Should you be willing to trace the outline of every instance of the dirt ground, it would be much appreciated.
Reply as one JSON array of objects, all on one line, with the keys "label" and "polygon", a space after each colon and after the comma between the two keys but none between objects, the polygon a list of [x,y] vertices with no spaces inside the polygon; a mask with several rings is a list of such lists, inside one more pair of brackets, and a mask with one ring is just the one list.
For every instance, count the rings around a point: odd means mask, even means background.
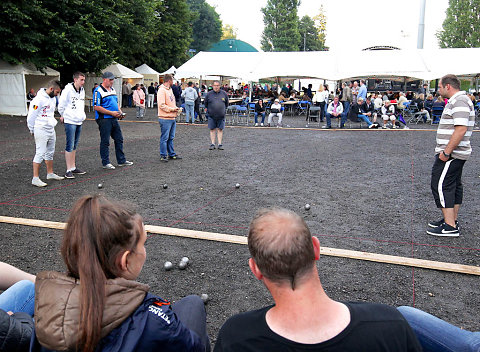
[{"label": "dirt ground", "polygon": [[[127,158],[135,165],[110,171],[102,169],[99,154],[99,134],[95,121],[85,121],[77,155],[77,165],[88,173],[73,180],[49,181],[45,190],[31,186],[31,161],[34,154],[34,141],[29,135],[24,117],[0,117],[0,215],[57,221],[66,221],[70,207],[77,198],[85,194],[100,192],[113,199],[133,203],[148,224],[246,236],[249,222],[258,208],[277,205],[291,209],[302,215],[323,246],[479,266],[480,261],[480,151],[480,134],[475,131],[472,137],[473,155],[465,165],[463,177],[465,196],[460,215],[461,236],[457,238],[437,238],[426,235],[427,221],[440,218],[440,213],[435,207],[429,185],[435,139],[435,126],[420,125],[408,130],[321,130],[317,124],[306,125],[304,117],[286,117],[284,124],[294,128],[264,128],[226,127],[223,151],[209,151],[208,129],[205,125],[177,125],[175,148],[183,160],[160,163],[158,145],[160,133],[154,110],[148,110],[143,122],[135,119],[133,109],[127,109],[128,117],[121,124],[125,141],[124,148]],[[152,235],[147,242],[147,261],[138,280],[149,284],[153,293],[174,301],[188,294],[207,293],[211,299],[207,306],[209,334],[213,344],[220,327],[228,316],[272,303],[268,292],[250,273],[247,264],[249,256],[247,246],[156,235]],[[336,300],[380,302],[396,306],[413,305],[466,329],[479,331],[480,299],[478,295],[479,280],[477,276],[420,269],[334,257],[322,256],[318,264],[321,280],[328,294]],[[0,223],[2,260],[34,273],[44,270],[65,270],[59,254],[60,231]],[[64,174],[64,156],[65,136],[63,128],[59,123],[54,164],[57,173]],[[192,261],[186,270],[164,271],[163,264],[167,259],[176,264],[185,255]],[[110,155],[115,166],[116,162],[112,146]],[[312,204],[309,212],[304,209],[305,203]],[[42,165],[41,176],[45,179],[46,170]],[[100,190],[96,187],[100,182],[105,186]]]}]

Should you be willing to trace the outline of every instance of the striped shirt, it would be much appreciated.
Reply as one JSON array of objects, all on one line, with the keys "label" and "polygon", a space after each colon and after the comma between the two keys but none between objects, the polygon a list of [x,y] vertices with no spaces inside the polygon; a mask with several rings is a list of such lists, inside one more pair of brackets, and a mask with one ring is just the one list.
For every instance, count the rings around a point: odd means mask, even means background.
[{"label": "striped shirt", "polygon": [[437,132],[435,153],[438,154],[445,150],[446,147],[450,140],[456,126],[467,126],[467,131],[458,145],[451,153],[451,157],[456,159],[467,160],[471,153],[472,149],[470,143],[470,137],[472,133],[475,121],[475,113],[473,104],[470,98],[467,96],[465,91],[459,91],[452,96],[445,107],[439,123]]}]

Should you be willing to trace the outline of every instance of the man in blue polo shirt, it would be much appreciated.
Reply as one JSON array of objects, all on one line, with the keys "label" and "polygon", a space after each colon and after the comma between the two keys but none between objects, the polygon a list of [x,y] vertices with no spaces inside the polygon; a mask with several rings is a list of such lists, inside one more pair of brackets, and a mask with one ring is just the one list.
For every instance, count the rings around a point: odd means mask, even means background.
[{"label": "man in blue polo shirt", "polygon": [[95,89],[93,102],[95,113],[95,118],[99,128],[101,141],[100,142],[100,154],[102,161],[103,168],[112,170],[116,168],[110,163],[109,156],[109,150],[110,136],[114,139],[116,157],[118,166],[128,166],[133,165],[133,162],[126,160],[123,150],[123,138],[120,126],[118,120],[125,116],[119,107],[116,92],[113,87],[115,77],[113,73],[107,71],[102,74],[103,83]]}]

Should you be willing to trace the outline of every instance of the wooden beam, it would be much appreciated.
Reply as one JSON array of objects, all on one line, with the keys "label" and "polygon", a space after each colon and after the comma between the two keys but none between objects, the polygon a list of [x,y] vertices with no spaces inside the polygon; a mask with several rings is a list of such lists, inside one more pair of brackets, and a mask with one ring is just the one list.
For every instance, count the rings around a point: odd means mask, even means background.
[{"label": "wooden beam", "polygon": [[[445,262],[441,262],[421,259],[358,251],[349,250],[325,247],[321,247],[321,254],[324,255],[390,264],[444,271],[474,275],[480,275],[480,267]],[[150,225],[145,225],[146,231],[150,233],[164,235],[189,238],[222,242],[245,245],[247,244],[247,237],[227,234],[200,231]],[[29,226],[57,229],[61,230],[65,228],[65,223],[41,220],[0,216],[0,223],[6,223]]]}]

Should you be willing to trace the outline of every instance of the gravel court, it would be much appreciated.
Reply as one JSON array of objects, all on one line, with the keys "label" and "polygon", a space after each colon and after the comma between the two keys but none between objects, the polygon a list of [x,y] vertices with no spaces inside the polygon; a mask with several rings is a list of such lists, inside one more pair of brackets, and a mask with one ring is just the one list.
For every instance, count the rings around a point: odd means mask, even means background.
[{"label": "gravel court", "polygon": [[[122,122],[126,157],[136,165],[111,171],[102,170],[98,150],[98,129],[93,121],[85,121],[76,164],[89,171],[86,175],[54,183],[43,190],[30,185],[34,147],[25,125],[25,118],[0,117],[0,181],[3,186],[0,199],[0,215],[60,221],[65,221],[73,201],[81,195],[99,191],[112,198],[134,204],[148,224],[241,235],[246,235],[249,221],[259,207],[278,205],[292,209],[304,216],[313,233],[318,235],[323,246],[459,263],[478,266],[480,253],[478,202],[480,194],[479,141],[477,132],[472,136],[473,155],[464,168],[465,201],[461,211],[462,236],[454,239],[441,239],[425,235],[426,223],[440,214],[434,205],[429,186],[435,135],[429,128],[419,131],[332,131],[253,128],[227,128],[225,132],[225,151],[208,151],[208,132],[204,125],[177,125],[176,150],[184,159],[163,164],[158,161],[159,124]],[[237,312],[262,306],[270,302],[267,292],[248,271],[246,246],[152,235],[147,242],[147,263],[139,280],[149,284],[154,292],[173,300],[189,293],[208,293],[212,299],[208,306],[210,335],[213,339],[225,318]],[[336,299],[376,301],[396,305],[413,304],[465,328],[480,330],[480,325],[471,317],[478,316],[479,299],[473,294],[478,286],[478,277],[323,256],[319,263],[322,280],[329,294]],[[60,231],[2,224],[3,236],[0,246],[7,255],[2,259],[31,272],[63,269],[57,246],[61,235]],[[58,174],[64,171],[64,131],[58,125],[55,169]],[[170,259],[174,264],[185,254],[193,260],[186,271],[163,271],[163,262]],[[301,126],[297,117],[288,124]],[[311,211],[304,210],[305,203],[312,204]],[[97,183],[103,183],[104,189],[98,190]],[[4,204],[16,198],[15,205]],[[110,155],[115,165],[113,148]]]}]

